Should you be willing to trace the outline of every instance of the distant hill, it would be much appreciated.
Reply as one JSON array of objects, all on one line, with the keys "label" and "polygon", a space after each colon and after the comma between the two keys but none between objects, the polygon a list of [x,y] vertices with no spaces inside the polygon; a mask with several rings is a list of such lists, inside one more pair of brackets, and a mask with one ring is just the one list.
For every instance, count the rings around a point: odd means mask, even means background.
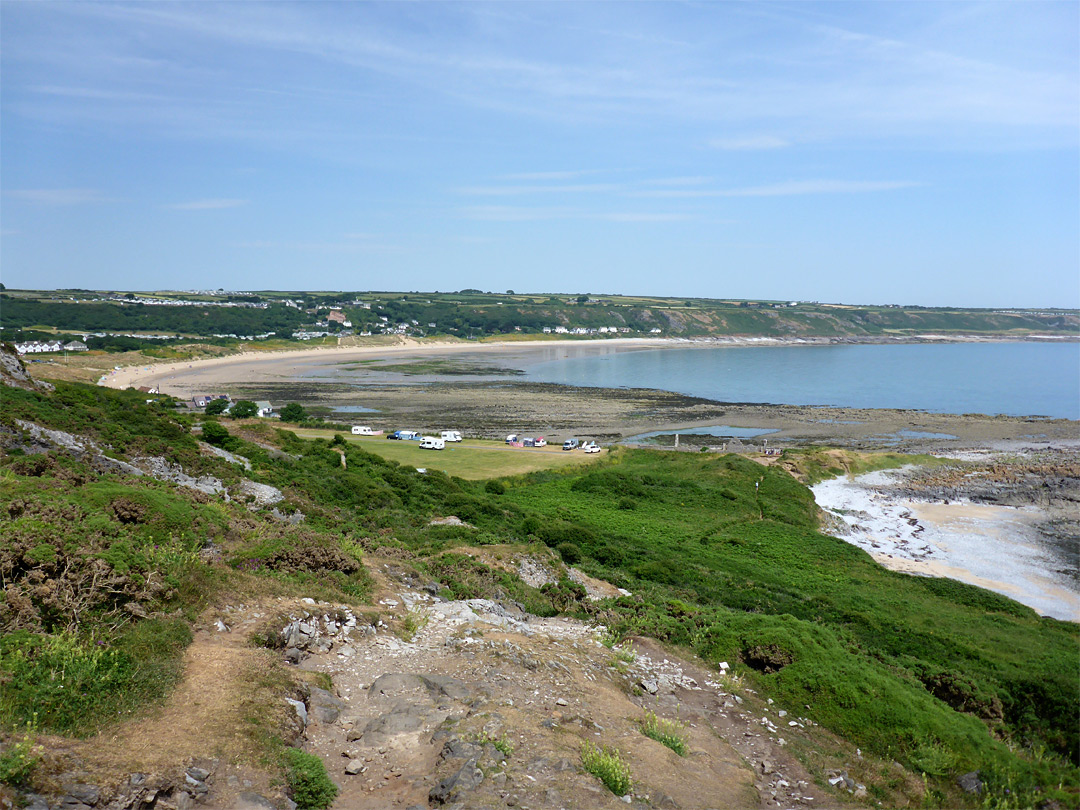
[{"label": "distant hill", "polygon": [[237,295],[195,295],[180,293],[140,293],[8,291],[1,296],[0,325],[5,339],[18,340],[20,331],[48,329],[103,334],[91,348],[111,348],[116,335],[150,334],[224,341],[244,339],[276,340],[346,334],[384,334],[470,338],[516,334],[525,335],[737,337],[875,339],[912,337],[925,334],[1014,336],[1047,335],[1080,336],[1080,310],[978,309],[848,305],[811,302],[749,301],[618,296],[493,294],[470,291],[458,293],[324,292],[260,292]]}]

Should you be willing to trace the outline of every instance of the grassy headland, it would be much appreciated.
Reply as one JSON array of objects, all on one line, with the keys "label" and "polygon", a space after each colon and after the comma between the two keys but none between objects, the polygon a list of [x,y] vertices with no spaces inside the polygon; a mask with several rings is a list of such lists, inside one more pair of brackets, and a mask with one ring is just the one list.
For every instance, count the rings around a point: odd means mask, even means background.
[{"label": "grassy headland", "polygon": [[[0,532],[7,539],[0,560],[5,591],[0,599],[0,722],[9,733],[35,723],[37,731],[90,735],[154,704],[171,688],[192,621],[207,605],[232,593],[294,593],[362,604],[371,591],[364,560],[370,551],[389,552],[436,580],[452,595],[510,598],[543,615],[566,612],[602,621],[620,635],[643,634],[693,650],[709,662],[728,661],[760,692],[886,761],[893,760],[929,780],[928,803],[997,802],[992,806],[1023,807],[1047,800],[1078,804],[1077,626],[1040,616],[1007,598],[950,580],[919,578],[886,571],[859,549],[819,533],[813,495],[786,471],[734,456],[621,450],[590,465],[473,481],[432,470],[427,473],[367,451],[369,443],[305,438],[264,424],[245,428],[226,420],[215,442],[250,462],[251,470],[203,451],[187,418],[138,394],[60,383],[54,392],[3,387]],[[633,592],[633,596],[590,603],[569,580],[539,591],[458,551],[459,547],[524,543],[546,544],[587,572]],[[69,453],[31,436],[19,419],[98,442],[104,458],[130,462],[158,455],[193,476],[212,475],[235,494],[232,499],[126,473],[80,451]],[[304,515],[297,525],[249,508],[239,493],[245,479],[280,489],[279,515]],[[976,799],[957,796],[954,777],[978,768],[989,793]],[[453,515],[468,525],[436,525],[431,519]]]}]

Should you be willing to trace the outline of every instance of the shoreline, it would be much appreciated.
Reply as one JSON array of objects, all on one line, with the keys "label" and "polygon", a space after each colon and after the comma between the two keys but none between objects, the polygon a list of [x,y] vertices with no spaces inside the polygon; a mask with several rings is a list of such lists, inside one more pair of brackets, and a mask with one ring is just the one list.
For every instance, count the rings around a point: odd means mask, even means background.
[{"label": "shoreline", "polygon": [[[649,431],[668,433],[719,426],[759,430],[772,446],[824,445],[866,450],[949,454],[973,449],[1056,448],[1080,450],[1080,423],[1074,420],[1016,416],[958,415],[907,409],[834,407],[722,401],[649,388],[604,388],[529,381],[514,370],[573,354],[598,355],[661,349],[708,348],[714,346],[817,345],[769,339],[689,341],[666,338],[615,338],[604,340],[565,340],[469,342],[401,340],[392,344],[326,347],[290,351],[252,352],[198,360],[131,366],[107,374],[104,384],[116,388],[145,385],[184,399],[195,395],[225,393],[236,398],[300,403],[313,413],[342,422],[364,423],[388,431],[400,428],[461,429],[479,437],[500,438],[513,432],[553,437],[589,437],[606,444]],[[683,442],[720,448],[725,439],[686,435]],[[432,367],[406,373],[398,362],[419,360],[430,360]],[[337,379],[338,368],[353,363],[361,381]],[[459,366],[456,374],[439,368],[448,361]],[[764,439],[742,441],[745,445],[764,444]]]},{"label": "shoreline", "polygon": [[[144,385],[167,373],[175,372],[181,368],[202,369],[247,363],[260,363],[290,359],[305,360],[334,357],[347,360],[352,357],[402,356],[451,353],[455,351],[499,354],[512,350],[576,347],[613,347],[617,350],[711,347],[785,347],[839,345],[905,345],[958,343],[1080,342],[1080,337],[1068,335],[945,335],[929,333],[920,335],[886,336],[778,338],[749,336],[681,338],[669,337],[649,337],[582,339],[543,338],[515,340],[473,341],[403,338],[392,344],[340,345],[331,347],[283,349],[264,352],[247,350],[226,356],[186,361],[165,361],[145,366],[138,364],[115,369],[98,380],[97,384],[120,389]],[[770,403],[740,403],[766,405]]]},{"label": "shoreline", "polygon": [[1080,594],[1068,570],[1071,564],[1040,538],[1035,526],[1046,514],[1035,505],[1005,506],[980,503],[965,499],[945,501],[911,498],[903,484],[913,467],[897,470],[874,472],[850,478],[834,478],[811,487],[818,504],[829,517],[821,531],[863,549],[887,569],[908,574],[951,578],[999,593],[1050,617],[1080,623]]}]

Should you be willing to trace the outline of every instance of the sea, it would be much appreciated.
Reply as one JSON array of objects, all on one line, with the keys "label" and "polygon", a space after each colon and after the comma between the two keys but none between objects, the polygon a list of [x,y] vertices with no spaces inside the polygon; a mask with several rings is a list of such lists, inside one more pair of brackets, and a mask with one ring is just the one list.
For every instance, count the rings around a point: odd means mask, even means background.
[{"label": "sea", "polygon": [[869,408],[909,409],[956,414],[994,414],[1080,419],[1080,342],[983,342],[960,343],[762,346],[698,344],[683,348],[602,350],[593,343],[558,350],[558,357],[525,366],[526,380],[580,386],[659,389],[726,402]]}]

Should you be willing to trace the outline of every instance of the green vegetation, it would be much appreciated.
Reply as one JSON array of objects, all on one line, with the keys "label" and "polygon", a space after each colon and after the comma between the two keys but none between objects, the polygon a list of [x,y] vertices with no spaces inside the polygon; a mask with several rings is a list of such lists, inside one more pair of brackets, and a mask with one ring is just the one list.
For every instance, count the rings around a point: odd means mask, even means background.
[{"label": "green vegetation", "polygon": [[[347,435],[343,438],[346,442],[360,446],[366,451],[398,463],[441,470],[448,475],[474,480],[515,475],[541,470],[591,464],[605,454],[585,455],[580,452],[562,452],[560,448],[514,448],[497,441],[471,439],[458,443],[447,443],[445,449],[440,451],[421,450],[415,441],[391,441],[382,436],[368,437]],[[306,438],[332,438],[334,431],[323,428],[298,428],[296,434]],[[492,489],[496,490],[500,483],[494,480]]]},{"label": "green vegetation", "polygon": [[331,780],[326,772],[323,762],[318,756],[293,748],[285,750],[286,779],[293,799],[301,810],[323,810],[332,804],[338,793],[338,788]]},{"label": "green vegetation", "polygon": [[24,735],[10,744],[0,755],[0,784],[5,784],[15,788],[28,783],[40,759],[41,748],[33,743],[32,736],[32,726],[28,725]]},{"label": "green vegetation", "polygon": [[680,756],[685,756],[687,752],[687,743],[684,725],[675,721],[659,718],[652,712],[646,712],[640,724],[644,735],[664,745]]},{"label": "green vegetation", "polygon": [[584,742],[581,749],[581,755],[583,768],[598,779],[615,795],[622,796],[629,794],[632,788],[631,772],[629,766],[623,759],[619,751],[613,748],[601,748],[589,742]]},{"label": "green vegetation", "polygon": [[[287,430],[203,420],[202,435],[250,459],[252,470],[201,453],[189,420],[135,393],[59,383],[53,393],[2,388],[0,467],[0,726],[10,734],[33,722],[43,733],[90,735],[160,699],[176,680],[192,622],[215,597],[232,589],[297,594],[352,604],[371,598],[364,554],[378,550],[440,585],[447,597],[508,599],[543,617],[565,612],[609,626],[609,642],[638,633],[695,651],[710,663],[728,660],[748,684],[874,755],[923,775],[950,800],[956,775],[979,769],[989,803],[1078,805],[1077,625],[1046,618],[998,594],[945,579],[913,577],[882,569],[865,552],[817,532],[817,509],[810,492],[785,470],[735,456],[619,450],[584,465],[530,471],[490,482],[417,469],[368,450],[392,448],[414,463],[484,452],[510,459],[534,455],[481,446],[427,454],[410,444],[379,439],[334,441],[334,433]],[[279,515],[303,514],[301,523],[282,522],[241,502],[93,465],[67,452],[43,452],[17,419],[79,434],[118,462],[155,454],[193,476],[212,475],[233,488],[244,477],[282,490]],[[592,603],[581,586],[565,578],[537,589],[461,550],[460,546],[546,547],[586,571],[634,594]],[[811,451],[796,471],[807,477],[901,458],[847,459]],[[591,748],[582,756],[616,781],[616,793],[629,791],[629,772],[617,753]],[[273,736],[261,704],[251,706],[250,734]],[[431,519],[454,515],[469,525],[439,525]],[[418,616],[400,622],[406,633],[420,629]],[[660,734],[681,736],[657,721]]]},{"label": "green vegetation", "polygon": [[298,423],[303,421],[308,418],[305,408],[297,403],[289,403],[283,407],[280,413],[280,417],[281,421],[292,423]]},{"label": "green vegetation", "polygon": [[478,736],[477,741],[481,744],[490,744],[506,758],[508,759],[513,755],[514,747],[513,745],[505,734],[499,737],[484,733]]},{"label": "green vegetation", "polygon": [[[617,329],[621,335],[661,334],[670,336],[891,337],[924,333],[1021,335],[1031,333],[1074,334],[1080,323],[1076,310],[990,310],[886,306],[848,306],[808,302],[744,301],[579,294],[558,296],[464,291],[449,293],[342,292],[338,293],[262,292],[247,296],[209,295],[192,304],[192,295],[159,292],[148,295],[161,305],[183,298],[187,306],[149,306],[131,297],[79,291],[13,291],[3,293],[3,339],[40,339],[34,334],[55,328],[69,333],[113,332],[118,334],[88,338],[90,348],[114,351],[177,352],[177,340],[149,340],[129,335],[136,332],[175,336],[217,345],[277,347],[290,344],[293,331],[307,327],[338,334],[344,327],[324,320],[331,308],[344,312],[356,334],[370,333],[368,340],[384,339],[384,335],[447,336],[465,339],[555,337],[553,329]],[[445,366],[439,360],[393,367],[403,373],[499,373],[498,369]],[[237,336],[260,337],[255,341],[240,341]],[[287,298],[301,307],[286,306]]]}]

